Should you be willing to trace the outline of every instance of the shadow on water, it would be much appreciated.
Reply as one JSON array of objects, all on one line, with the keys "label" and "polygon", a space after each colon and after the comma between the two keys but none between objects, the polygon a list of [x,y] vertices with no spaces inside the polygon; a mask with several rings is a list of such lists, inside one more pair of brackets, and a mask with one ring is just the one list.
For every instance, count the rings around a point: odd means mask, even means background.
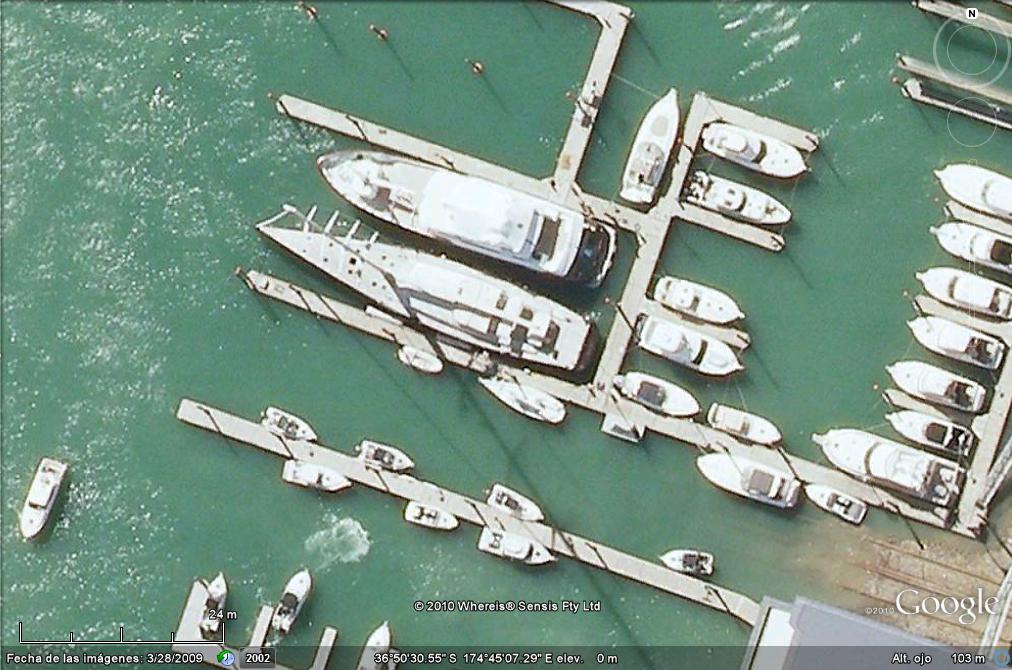
[{"label": "shadow on water", "polygon": [[477,75],[484,83],[490,93],[503,111],[508,111],[505,101],[499,93],[489,77],[482,73]]},{"label": "shadow on water", "polygon": [[653,48],[640,27],[640,23],[634,20],[629,22],[631,29],[631,33],[639,39],[645,48],[649,55],[656,65],[662,66],[663,64],[658,54]]},{"label": "shadow on water", "polygon": [[540,20],[537,17],[535,12],[531,7],[529,2],[525,1],[521,2],[521,4],[538,28],[543,31],[544,27]]},{"label": "shadow on water", "polygon": [[800,264],[791,252],[791,247],[789,246],[781,253],[788,261],[792,267],[796,270],[798,275],[805,286],[810,290],[814,290],[816,289]]},{"label": "shadow on water", "polygon": [[316,17],[312,22],[316,24],[324,36],[335,56],[341,57],[342,53],[337,43],[329,29],[324,25],[323,21]]}]

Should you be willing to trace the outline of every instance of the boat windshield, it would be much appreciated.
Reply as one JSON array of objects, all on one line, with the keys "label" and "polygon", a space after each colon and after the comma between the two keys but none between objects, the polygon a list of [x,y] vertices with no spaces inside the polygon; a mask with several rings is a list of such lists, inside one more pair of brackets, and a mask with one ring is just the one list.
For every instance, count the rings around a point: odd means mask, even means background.
[{"label": "boat windshield", "polygon": [[990,248],[989,255],[990,260],[1005,265],[1012,265],[1012,245],[1004,240],[1000,239],[996,239]]}]

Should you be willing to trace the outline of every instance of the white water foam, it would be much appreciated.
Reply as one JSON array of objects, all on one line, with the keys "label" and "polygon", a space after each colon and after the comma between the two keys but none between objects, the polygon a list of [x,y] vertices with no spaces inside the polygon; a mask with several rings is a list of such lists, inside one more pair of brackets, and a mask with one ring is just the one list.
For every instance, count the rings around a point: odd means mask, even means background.
[{"label": "white water foam", "polygon": [[333,514],[329,514],[324,517],[324,528],[315,532],[305,540],[304,549],[314,556],[315,569],[321,572],[336,562],[346,563],[359,561],[367,555],[371,544],[368,533],[358,521],[350,517],[339,518]]}]

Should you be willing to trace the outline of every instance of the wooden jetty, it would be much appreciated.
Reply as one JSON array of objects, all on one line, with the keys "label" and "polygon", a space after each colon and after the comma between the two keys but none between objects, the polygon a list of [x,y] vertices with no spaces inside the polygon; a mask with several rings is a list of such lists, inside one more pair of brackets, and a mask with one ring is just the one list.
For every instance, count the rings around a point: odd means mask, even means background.
[{"label": "wooden jetty", "polygon": [[944,70],[934,65],[907,55],[897,54],[897,65],[902,69],[916,76],[969,92],[990,99],[1008,106],[1012,104],[1012,93],[991,84],[984,84],[954,72]]},{"label": "wooden jetty", "polygon": [[545,523],[524,521],[490,506],[483,502],[443,488],[431,482],[377,468],[354,457],[315,443],[285,439],[270,432],[259,424],[192,400],[182,399],[176,417],[186,423],[215,433],[286,459],[295,459],[333,469],[352,481],[402,499],[438,507],[469,523],[536,540],[558,556],[565,556],[592,566],[727,613],[750,625],[755,625],[759,610],[758,604],[746,596],[724,587],[671,570],[658,562],[645,560],[600,543],[556,528]]},{"label": "wooden jetty", "polygon": [[903,96],[916,102],[947,111],[1006,130],[1012,130],[1012,121],[1007,120],[1007,115],[999,108],[988,107],[987,113],[962,104],[960,100],[950,101],[926,89],[922,82],[915,78],[909,78],[902,82],[901,89]]},{"label": "wooden jetty", "polygon": [[936,15],[949,20],[955,21],[986,30],[1012,40],[1012,23],[1003,20],[988,14],[978,11],[974,18],[970,17],[967,7],[941,0],[915,0],[914,5],[922,11]]},{"label": "wooden jetty", "polygon": [[[259,649],[265,646],[273,611],[271,606],[265,605],[260,608],[249,643],[244,646],[225,643],[227,620],[222,621],[222,641],[195,642],[202,639],[200,623],[204,616],[208,593],[205,583],[201,580],[196,580],[192,585],[184,606],[177,628],[173,635],[172,651],[180,653],[200,653],[205,664],[220,668],[229,668],[239,667],[239,658],[235,665],[226,666],[218,662],[217,654],[225,648],[238,653],[243,648]],[[325,670],[338,635],[336,628],[326,626],[323,631],[314,659],[308,670]],[[272,666],[280,670],[293,670],[295,669],[279,664]]]}]

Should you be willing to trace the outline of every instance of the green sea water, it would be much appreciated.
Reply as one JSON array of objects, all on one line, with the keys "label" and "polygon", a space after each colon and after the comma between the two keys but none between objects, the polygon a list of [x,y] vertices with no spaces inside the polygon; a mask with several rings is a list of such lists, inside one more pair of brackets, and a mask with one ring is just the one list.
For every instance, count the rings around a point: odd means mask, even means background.
[{"label": "green sea water", "polygon": [[[305,564],[317,575],[317,591],[289,641],[311,646],[327,624],[342,631],[335,668],[351,662],[370,629],[390,619],[398,648],[431,645],[742,645],[749,631],[728,616],[566,560],[543,571],[519,568],[477,552],[473,527],[442,535],[407,526],[396,500],[359,488],[328,498],[281,484],[279,461],[178,423],[173,414],[181,396],[194,397],[249,417],[274,403],[310,419],[326,444],[348,449],[365,436],[399,445],[415,458],[420,476],[475,497],[496,479],[534,496],[558,526],[645,556],[692,545],[717,553],[719,582],[757,599],[800,595],[854,605],[841,576],[860,561],[867,537],[910,537],[901,521],[874,512],[862,528],[849,528],[807,504],[789,515],[725,495],[697,475],[692,448],[652,435],[636,448],[599,433],[600,418],[575,409],[562,428],[547,428],[509,413],[460,370],[425,378],[399,365],[389,345],[253,297],[231,273],[237,265],[265,270],[329,293],[346,295],[258,238],[251,225],[287,203],[353,212],[327,189],[313,167],[316,155],[353,142],[278,117],[267,93],[290,92],[538,176],[550,173],[572,110],[565,93],[579,88],[598,33],[591,20],[540,4],[415,2],[325,3],[315,23],[286,3],[6,3],[2,5],[3,366],[2,371],[2,642],[16,642],[18,621],[31,639],[63,637],[72,629],[79,638],[168,638],[192,579],[223,571],[229,576],[233,640],[247,638],[257,606],[275,599],[288,576]],[[810,175],[795,184],[775,184],[703,156],[698,166],[762,186],[793,208],[785,253],[772,254],[688,225],[673,227],[660,269],[727,289],[743,306],[754,345],[744,355],[747,372],[733,381],[705,382],[634,351],[626,366],[663,373],[691,387],[701,400],[744,404],[782,427],[790,452],[821,460],[808,435],[833,426],[883,427],[884,406],[872,385],[886,383],[883,366],[906,355],[924,358],[905,328],[915,271],[949,261],[927,230],[942,219],[943,196],[931,171],[949,162],[974,161],[1012,173],[1012,140],[989,127],[911,104],[889,80],[897,50],[931,61],[933,43],[944,66],[998,74],[1009,49],[976,29],[956,31],[902,3],[640,3],[609,87],[580,182],[589,191],[612,197],[638,121],[655,97],[675,85],[686,102],[696,90],[814,130],[823,138]],[[20,541],[15,517],[36,462],[45,454],[70,462],[70,488],[50,538],[31,546]],[[602,611],[582,614],[415,614],[415,599],[601,600]],[[560,294],[606,325],[615,317],[600,296],[617,296],[635,244],[624,236],[616,269],[598,295]],[[921,538],[974,550],[972,543],[918,527]],[[386,43],[369,32],[370,23],[389,29]],[[482,60],[484,76],[472,75],[466,59]]]}]

